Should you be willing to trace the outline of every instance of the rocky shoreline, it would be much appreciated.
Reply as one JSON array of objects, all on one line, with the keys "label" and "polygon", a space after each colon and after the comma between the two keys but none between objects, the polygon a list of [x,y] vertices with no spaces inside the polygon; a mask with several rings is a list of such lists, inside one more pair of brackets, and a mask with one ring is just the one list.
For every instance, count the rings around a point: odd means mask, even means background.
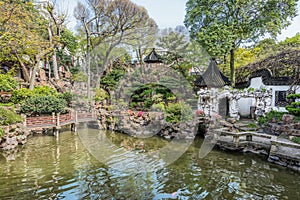
[{"label": "rocky shoreline", "polygon": [[116,131],[127,134],[134,137],[146,137],[156,135],[160,136],[166,139],[186,139],[193,140],[197,133],[198,125],[198,120],[194,120],[182,121],[178,123],[170,123],[165,121],[164,112],[142,112],[140,111],[135,113],[131,111],[108,111],[107,109],[103,109],[99,108],[97,115],[99,128],[105,130],[111,130]]},{"label": "rocky shoreline", "polygon": [[6,151],[14,149],[19,145],[23,145],[27,142],[27,138],[30,134],[30,132],[26,130],[26,129],[21,122],[16,124],[6,126],[2,126],[3,134],[0,138],[0,149]]}]

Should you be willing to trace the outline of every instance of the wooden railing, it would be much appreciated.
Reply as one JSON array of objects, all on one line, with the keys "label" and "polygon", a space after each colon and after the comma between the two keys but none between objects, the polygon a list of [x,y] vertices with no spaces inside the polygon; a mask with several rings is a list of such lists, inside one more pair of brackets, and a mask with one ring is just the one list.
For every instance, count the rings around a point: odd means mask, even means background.
[{"label": "wooden railing", "polygon": [[92,112],[84,112],[70,111],[70,112],[66,114],[62,114],[58,113],[57,114],[53,113],[52,116],[44,116],[30,117],[22,116],[25,118],[24,122],[24,126],[28,128],[41,127],[39,128],[54,127],[59,127],[65,125],[87,121],[90,121],[96,119],[96,116],[94,110],[90,111]]},{"label": "wooden railing", "polygon": [[12,92],[8,92],[0,91],[0,95],[12,95]]}]

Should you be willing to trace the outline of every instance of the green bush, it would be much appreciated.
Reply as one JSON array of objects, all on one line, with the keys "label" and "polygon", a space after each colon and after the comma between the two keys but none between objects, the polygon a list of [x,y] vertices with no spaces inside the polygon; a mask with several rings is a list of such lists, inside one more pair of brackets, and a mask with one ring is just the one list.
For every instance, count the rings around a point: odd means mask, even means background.
[{"label": "green bush", "polygon": [[165,110],[165,104],[162,102],[154,104],[153,103],[152,108],[153,110],[158,111],[164,112]]},{"label": "green bush", "polygon": [[110,90],[112,90],[116,87],[118,83],[125,73],[125,70],[123,69],[114,69],[104,77],[102,78],[100,82],[101,86],[101,87],[106,88]]},{"label": "green bush", "polygon": [[56,89],[48,87],[49,86],[35,86],[33,90],[33,94],[39,96],[56,96],[57,94],[57,93]]},{"label": "green bush", "polygon": [[4,132],[2,128],[0,126],[0,137],[2,137]]},{"label": "green bush", "polygon": [[164,97],[163,94],[159,93],[160,94],[156,94],[152,96],[152,100],[154,103],[158,103],[162,102]]},{"label": "green bush", "polygon": [[73,81],[78,82],[87,82],[88,78],[88,76],[83,72],[81,71],[75,74],[73,74],[72,79]]},{"label": "green bush", "polygon": [[252,123],[250,123],[246,126],[249,128],[257,129],[258,128],[256,124]]},{"label": "green bush", "polygon": [[285,107],[289,112],[290,113],[297,116],[300,116],[300,102],[293,102],[289,105],[288,105]]},{"label": "green bush", "polygon": [[68,103],[66,104],[70,104],[71,102],[75,97],[76,96],[72,93],[70,92],[66,92],[64,93],[59,93],[57,96],[58,98],[63,99]]},{"label": "green bush", "polygon": [[97,102],[99,102],[109,98],[109,95],[105,90],[101,89],[97,89],[95,93],[94,101],[95,100]]},{"label": "green bush", "polygon": [[282,120],[282,116],[287,113],[283,112],[273,111],[275,110],[268,112],[265,117],[259,117],[258,119],[258,123],[261,125],[263,125],[267,123],[273,119],[274,118],[278,120],[276,121],[280,121]]},{"label": "green bush", "polygon": [[10,102],[8,103],[0,103],[0,107],[9,107],[14,106],[14,103]]},{"label": "green bush", "polygon": [[164,103],[173,102],[176,100],[176,96],[172,93],[172,91],[164,86],[156,84],[146,84],[138,87],[137,89],[133,90],[133,94],[131,96],[131,101],[137,103],[135,104],[136,106],[134,107],[130,107],[139,110],[149,110],[149,109],[153,104],[157,104],[161,102]]},{"label": "green bush", "polygon": [[4,74],[0,74],[0,91],[9,92],[14,90],[18,88],[18,82],[10,75]]},{"label": "green bush", "polygon": [[300,144],[300,137],[293,137],[292,140],[294,142]]},{"label": "green bush", "polygon": [[23,121],[22,117],[14,112],[3,108],[0,108],[0,125],[8,125],[16,123],[21,122]]},{"label": "green bush", "polygon": [[65,108],[67,104],[66,100],[54,97],[55,96],[36,96],[28,99],[27,99],[21,103],[20,111],[28,116],[32,116],[44,114],[50,114],[54,112],[57,113],[64,113],[66,112]]},{"label": "green bush", "polygon": [[[296,116],[300,116],[300,102],[293,102],[291,103],[285,107],[289,112],[290,113]],[[292,100],[299,99],[300,99],[300,94],[291,94],[286,97],[289,99],[294,99]]]},{"label": "green bush", "polygon": [[22,101],[23,100],[24,100],[33,96],[33,90],[30,90],[26,88],[21,88],[21,89],[13,91],[12,98],[11,96],[11,101],[16,104]]},{"label": "green bush", "polygon": [[51,88],[47,86],[37,86],[32,90],[31,90],[27,88],[22,88],[18,90],[13,91],[13,92],[12,96],[11,101],[16,104],[16,103],[20,103],[21,101],[25,100],[34,96],[57,96],[58,94],[55,89]]},{"label": "green bush", "polygon": [[300,94],[290,94],[286,97],[289,99],[295,99],[300,98]]},{"label": "green bush", "polygon": [[166,117],[166,121],[169,122],[174,123],[178,123],[181,119],[181,107],[179,103],[169,103],[167,107],[166,108],[166,113],[167,113]]},{"label": "green bush", "polygon": [[193,117],[193,112],[190,105],[185,103],[180,103],[182,111],[182,120],[187,121],[192,119]]},{"label": "green bush", "polygon": [[146,98],[144,101],[144,107],[147,109],[149,109],[153,103],[152,98]]},{"label": "green bush", "polygon": [[166,121],[169,122],[173,123],[177,123],[181,121],[186,121],[192,119],[192,112],[191,108],[188,104],[182,103],[169,103],[167,107],[166,108]]}]

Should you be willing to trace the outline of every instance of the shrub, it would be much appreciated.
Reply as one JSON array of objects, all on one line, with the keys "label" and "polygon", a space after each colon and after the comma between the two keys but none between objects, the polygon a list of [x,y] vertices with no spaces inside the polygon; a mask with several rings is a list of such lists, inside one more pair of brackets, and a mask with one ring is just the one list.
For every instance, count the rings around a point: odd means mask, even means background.
[{"label": "shrub", "polygon": [[167,113],[166,117],[166,121],[169,122],[174,123],[178,123],[181,119],[181,108],[179,103],[169,103],[167,107],[166,108],[166,113]]},{"label": "shrub", "polygon": [[75,95],[73,93],[69,92],[64,92],[66,93],[59,93],[57,96],[58,98],[63,99],[68,103],[66,104],[70,104],[73,99],[74,99]]},{"label": "shrub", "polygon": [[8,103],[0,103],[0,107],[9,107],[14,106],[14,103],[10,102]]},{"label": "shrub", "polygon": [[257,129],[258,128],[256,124],[252,123],[250,123],[246,126],[249,128]]},{"label": "shrub", "polygon": [[94,101],[95,100],[97,102],[99,102],[109,98],[109,96],[107,92],[105,90],[101,89],[97,89],[95,93]]},{"label": "shrub", "polygon": [[152,105],[152,109],[156,111],[165,111],[165,104],[162,102],[158,103]]},{"label": "shrub", "polygon": [[33,90],[33,94],[39,96],[56,96],[57,94],[57,93],[56,89],[48,87],[49,86],[35,86]]},{"label": "shrub", "polygon": [[17,89],[18,86],[18,82],[10,75],[4,74],[0,74],[0,91],[9,92],[14,90]]},{"label": "shrub", "polygon": [[173,123],[177,123],[181,121],[186,121],[192,119],[192,112],[191,108],[188,104],[182,103],[169,103],[167,107],[166,108],[166,121],[169,122]]},{"label": "shrub", "polygon": [[37,97],[32,97],[22,102],[20,109],[20,111],[28,116],[38,115],[45,114],[50,114],[54,112],[57,113],[64,113],[66,112],[65,108],[67,104],[67,102],[63,99],[57,98],[53,96],[35,96]]},{"label": "shrub", "polygon": [[151,98],[146,98],[144,101],[144,107],[148,109],[150,108],[153,103]]},{"label": "shrub", "polygon": [[300,137],[293,137],[292,140],[294,142],[300,144]]},{"label": "shrub", "polygon": [[270,121],[274,118],[278,120],[279,121],[283,120],[282,119],[282,116],[287,113],[283,112],[280,112],[272,110],[273,111],[268,112],[265,117],[259,117],[258,119],[258,123],[261,125],[263,125],[269,122]]},{"label": "shrub", "polygon": [[287,99],[298,99],[299,98],[300,100],[300,94],[289,94],[287,97]]},{"label": "shrub", "polygon": [[300,102],[293,102],[289,105],[288,105],[285,107],[289,112],[290,113],[297,116],[300,116]]},{"label": "shrub", "polygon": [[113,69],[113,70],[101,79],[100,83],[103,88],[108,88],[106,89],[112,90],[116,87],[118,83],[125,73],[125,70],[123,69]]},{"label": "shrub", "polygon": [[16,104],[22,101],[23,100],[24,100],[33,96],[33,90],[30,90],[26,88],[21,88],[21,89],[13,91],[12,98],[11,96],[11,101]]},{"label": "shrub", "polygon": [[2,108],[0,108],[0,125],[9,125],[15,123],[22,122],[23,120],[21,116],[12,111]]},{"label": "shrub", "polygon": [[[287,111],[288,109],[289,113],[293,114],[297,116],[300,116],[300,102],[293,102],[291,103],[285,107]],[[294,99],[292,100],[299,99],[300,99],[300,94],[291,94],[286,97],[289,99]]]},{"label": "shrub", "polygon": [[2,137],[4,132],[3,131],[3,130],[0,126],[0,137]]},{"label": "shrub", "polygon": [[26,88],[22,88],[18,90],[13,91],[12,97],[11,100],[14,103],[19,103],[24,100],[25,100],[34,96],[57,96],[58,94],[55,89],[51,88],[47,86],[37,86],[32,90]]},{"label": "shrub", "polygon": [[82,72],[81,71],[75,74],[73,74],[72,79],[73,81],[80,82],[87,82],[88,78],[88,76]]},{"label": "shrub", "polygon": [[162,102],[164,97],[163,94],[159,94],[161,93],[157,94],[156,94],[152,96],[152,101],[156,103],[158,103]]}]

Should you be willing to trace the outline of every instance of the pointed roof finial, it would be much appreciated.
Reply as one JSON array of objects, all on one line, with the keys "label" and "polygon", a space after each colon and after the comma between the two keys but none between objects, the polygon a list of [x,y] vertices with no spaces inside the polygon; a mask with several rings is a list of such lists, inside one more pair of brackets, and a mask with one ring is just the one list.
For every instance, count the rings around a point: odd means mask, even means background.
[{"label": "pointed roof finial", "polygon": [[147,63],[162,63],[161,56],[156,53],[155,48],[153,48],[151,52],[144,58],[144,62]]}]

